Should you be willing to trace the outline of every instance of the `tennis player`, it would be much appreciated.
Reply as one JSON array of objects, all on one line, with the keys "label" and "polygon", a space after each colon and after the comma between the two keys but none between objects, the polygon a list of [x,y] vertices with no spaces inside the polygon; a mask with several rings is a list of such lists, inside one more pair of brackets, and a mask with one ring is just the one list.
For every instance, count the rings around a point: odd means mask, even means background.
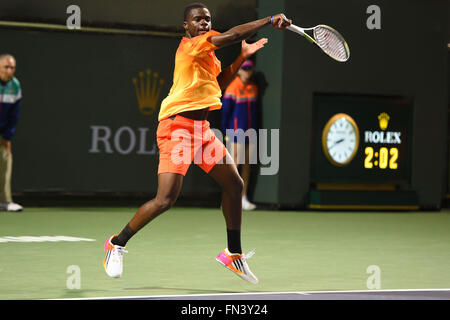
[{"label": "tennis player", "polygon": [[[162,102],[158,118],[157,139],[159,151],[158,188],[156,197],[141,206],[129,222],[121,232],[108,238],[104,247],[106,255],[104,262],[105,271],[111,277],[121,277],[123,270],[123,254],[127,252],[125,246],[129,239],[143,227],[174,204],[181,190],[183,179],[192,162],[198,165],[218,183],[222,190],[222,209],[226,224],[227,234],[227,247],[215,259],[242,278],[252,283],[257,283],[258,279],[251,271],[246,261],[253,253],[243,255],[241,247],[241,231],[243,182],[231,157],[223,143],[216,138],[207,119],[209,111],[221,108],[221,93],[233,79],[243,62],[266,44],[268,40],[264,38],[252,44],[248,44],[244,41],[263,27],[270,24],[278,29],[283,30],[292,23],[281,13],[234,27],[223,33],[211,30],[211,14],[207,7],[199,2],[185,7],[184,20],[185,37],[182,38],[176,53],[173,85],[168,95]],[[220,61],[215,57],[215,50],[241,41],[241,53],[230,66],[222,70]]]}]

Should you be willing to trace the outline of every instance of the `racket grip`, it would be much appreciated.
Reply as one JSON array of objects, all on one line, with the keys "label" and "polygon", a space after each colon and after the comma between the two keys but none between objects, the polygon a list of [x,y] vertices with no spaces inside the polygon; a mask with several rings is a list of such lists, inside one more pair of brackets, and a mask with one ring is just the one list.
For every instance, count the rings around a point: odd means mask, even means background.
[{"label": "racket grip", "polygon": [[299,34],[303,36],[304,34],[305,36],[305,33],[302,28],[299,27],[293,24],[290,25],[286,28],[291,31]]}]

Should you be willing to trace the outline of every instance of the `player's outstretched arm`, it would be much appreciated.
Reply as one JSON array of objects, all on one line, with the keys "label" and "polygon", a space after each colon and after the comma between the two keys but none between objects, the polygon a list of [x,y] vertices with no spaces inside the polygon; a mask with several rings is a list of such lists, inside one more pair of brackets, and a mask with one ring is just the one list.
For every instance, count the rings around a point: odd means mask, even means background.
[{"label": "player's outstretched arm", "polygon": [[267,17],[234,27],[227,31],[216,36],[211,37],[210,42],[219,48],[227,46],[241,41],[247,39],[263,27],[272,23],[272,26],[278,29],[285,30],[292,22],[292,20],[286,18],[284,14],[278,14],[271,17]]},{"label": "player's outstretched arm", "polygon": [[229,84],[234,78],[236,74],[243,62],[259,50],[264,47],[264,45],[268,42],[268,38],[263,38],[254,43],[249,44],[244,40],[242,40],[241,45],[241,53],[231,65],[224,69],[222,71],[217,78],[219,85],[222,90],[225,90]]}]

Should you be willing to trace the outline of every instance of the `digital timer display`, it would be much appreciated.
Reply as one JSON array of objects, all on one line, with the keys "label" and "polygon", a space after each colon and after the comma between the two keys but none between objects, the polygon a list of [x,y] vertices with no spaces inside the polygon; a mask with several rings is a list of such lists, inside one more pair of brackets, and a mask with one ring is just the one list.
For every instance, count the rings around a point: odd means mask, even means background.
[{"label": "digital timer display", "polygon": [[398,148],[395,147],[391,148],[382,147],[377,151],[374,152],[374,147],[365,147],[365,154],[366,156],[364,162],[364,167],[367,169],[371,169],[375,167],[379,167],[381,169],[390,169],[394,170],[398,169],[398,163],[397,163],[399,152]]},{"label": "digital timer display", "polygon": [[311,178],[312,182],[318,184],[360,184],[409,185],[410,181],[412,126],[413,105],[411,100],[404,97],[388,97],[357,95],[329,94],[314,94],[314,119],[312,153]]}]

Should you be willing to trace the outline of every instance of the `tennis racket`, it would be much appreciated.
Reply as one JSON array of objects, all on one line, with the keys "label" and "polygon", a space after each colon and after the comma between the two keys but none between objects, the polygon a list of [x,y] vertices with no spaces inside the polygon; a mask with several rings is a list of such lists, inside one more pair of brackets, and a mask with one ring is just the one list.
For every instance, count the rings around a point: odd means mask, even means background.
[{"label": "tennis racket", "polygon": [[[340,62],[344,62],[348,60],[350,56],[350,51],[347,43],[341,34],[334,29],[329,26],[325,25],[318,25],[312,28],[302,28],[292,24],[287,27],[288,31],[289,30],[299,34],[306,38],[309,42],[316,44],[326,54],[335,60]],[[313,37],[306,33],[306,31],[312,31]]]}]

